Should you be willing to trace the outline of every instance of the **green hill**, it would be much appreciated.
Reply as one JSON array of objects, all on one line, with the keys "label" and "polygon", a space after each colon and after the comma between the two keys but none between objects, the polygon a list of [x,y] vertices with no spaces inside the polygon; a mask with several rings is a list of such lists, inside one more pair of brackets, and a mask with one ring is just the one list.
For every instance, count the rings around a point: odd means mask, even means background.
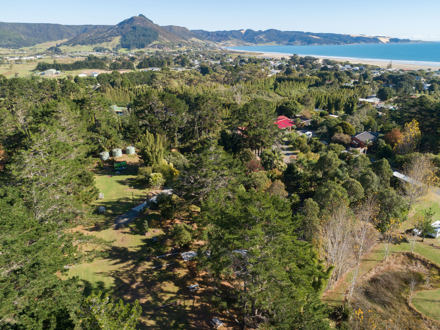
[{"label": "green hill", "polygon": [[64,45],[97,45],[114,41],[118,36],[120,47],[129,49],[144,48],[154,42],[165,43],[186,43],[192,40],[198,40],[203,42],[218,43],[224,45],[266,44],[295,45],[343,44],[364,43],[402,42],[408,40],[380,37],[357,36],[327,33],[316,33],[297,31],[283,31],[272,29],[263,31],[245,30],[219,31],[189,30],[183,27],[175,26],[160,26],[142,15],[138,15],[125,20],[116,25],[71,25],[49,24],[17,23],[0,23],[0,47],[7,48],[17,48],[31,46],[49,41],[68,40]]}]

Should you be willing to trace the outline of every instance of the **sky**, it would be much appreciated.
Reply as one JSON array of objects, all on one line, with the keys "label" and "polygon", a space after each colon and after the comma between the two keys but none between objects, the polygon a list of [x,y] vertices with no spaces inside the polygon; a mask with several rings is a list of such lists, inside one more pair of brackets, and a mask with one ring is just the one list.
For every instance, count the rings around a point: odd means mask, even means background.
[{"label": "sky", "polygon": [[440,0],[273,0],[121,0],[77,0],[73,1],[55,0],[18,0],[12,1],[0,0],[0,4],[5,2],[0,11],[0,21],[7,22],[55,23],[66,24],[115,24],[134,15],[143,14],[159,25],[178,25],[193,29],[216,30],[249,29],[262,30],[272,28],[276,29],[315,32],[328,32],[350,34],[381,35],[422,40],[433,40],[440,41]]}]

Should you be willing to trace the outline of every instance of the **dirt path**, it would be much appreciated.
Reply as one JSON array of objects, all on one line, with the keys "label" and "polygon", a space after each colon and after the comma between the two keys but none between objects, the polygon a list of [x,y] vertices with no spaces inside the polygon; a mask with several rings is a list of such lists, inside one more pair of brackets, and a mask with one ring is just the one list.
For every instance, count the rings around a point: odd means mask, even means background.
[{"label": "dirt path", "polygon": [[150,207],[151,204],[155,204],[157,201],[157,196],[163,194],[167,195],[171,195],[174,191],[171,189],[165,189],[160,191],[159,192],[159,193],[148,200],[131,209],[131,210],[121,215],[116,218],[114,223],[115,229],[118,229],[128,224],[138,217],[141,212],[146,208]]}]

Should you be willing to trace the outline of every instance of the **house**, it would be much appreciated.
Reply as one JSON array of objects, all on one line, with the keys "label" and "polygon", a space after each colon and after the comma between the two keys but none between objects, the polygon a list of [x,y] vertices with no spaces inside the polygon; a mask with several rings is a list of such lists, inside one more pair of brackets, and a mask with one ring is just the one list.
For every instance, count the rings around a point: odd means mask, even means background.
[{"label": "house", "polygon": [[277,125],[279,129],[286,129],[286,128],[290,131],[292,127],[293,125],[294,127],[294,122],[289,118],[285,116],[279,116],[275,122],[276,123],[273,123]]},{"label": "house", "polygon": [[378,136],[377,133],[364,131],[364,132],[358,134],[353,137],[352,138],[352,143],[351,143],[354,148],[359,148],[361,153],[366,153],[368,146],[369,146],[376,141]]},{"label": "house", "polygon": [[57,70],[53,69],[49,69],[45,71],[41,74],[43,75],[46,76],[53,76],[57,74],[59,74],[59,72]]},{"label": "house", "polygon": [[127,112],[127,108],[125,107],[120,107],[116,105],[113,105],[109,108],[114,111],[116,115],[122,116]]},{"label": "house", "polygon": [[380,104],[381,100],[375,96],[369,96],[371,97],[363,98],[359,98],[359,102],[364,103],[368,103],[374,105]]},{"label": "house", "polygon": [[313,131],[302,130],[298,130],[297,132],[300,136],[304,135],[309,139],[313,137],[315,135]]}]

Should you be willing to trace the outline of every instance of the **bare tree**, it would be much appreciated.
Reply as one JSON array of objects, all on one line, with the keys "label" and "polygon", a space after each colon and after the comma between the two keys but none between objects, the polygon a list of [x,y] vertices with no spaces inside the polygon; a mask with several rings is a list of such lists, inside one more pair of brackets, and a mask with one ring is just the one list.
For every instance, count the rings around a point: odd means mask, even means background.
[{"label": "bare tree", "polygon": [[436,167],[435,166],[427,155],[420,155],[415,157],[405,166],[404,173],[407,177],[407,180],[405,181],[404,188],[405,193],[409,201],[410,205],[413,205],[417,200],[428,192],[430,187],[437,183],[437,178],[435,174]]},{"label": "bare tree", "polygon": [[353,226],[352,215],[347,206],[341,206],[335,209],[324,226],[322,231],[323,241],[323,249],[328,265],[332,265],[334,268],[329,284],[336,282],[344,273],[348,269],[353,251],[352,249],[353,245]]},{"label": "bare tree", "polygon": [[355,216],[357,220],[353,233],[354,244],[355,260],[356,263],[353,276],[348,294],[348,299],[350,299],[353,293],[359,272],[361,259],[364,253],[368,251],[371,246],[374,245],[375,239],[375,235],[377,232],[373,225],[374,219],[378,212],[378,205],[374,197],[369,197],[358,208]]}]

